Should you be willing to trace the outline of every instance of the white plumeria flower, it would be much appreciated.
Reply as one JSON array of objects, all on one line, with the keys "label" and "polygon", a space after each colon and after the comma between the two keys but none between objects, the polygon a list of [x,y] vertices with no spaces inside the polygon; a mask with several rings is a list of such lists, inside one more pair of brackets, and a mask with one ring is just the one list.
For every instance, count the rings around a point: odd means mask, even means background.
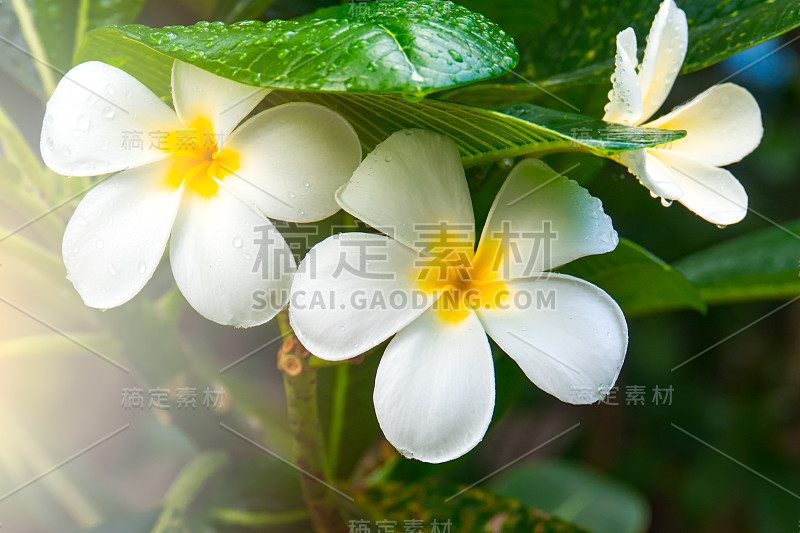
[{"label": "white plumeria flower", "polygon": [[[545,272],[579,257],[614,250],[619,240],[599,200],[590,196],[587,191],[533,158],[516,165],[496,198],[476,251],[474,218],[468,187],[457,148],[451,139],[424,130],[407,130],[394,134],[368,156],[336,196],[343,209],[389,236],[354,232],[332,236],[313,248],[302,262],[292,286],[290,321],[301,342],[316,356],[333,362],[351,358],[376,346],[396,334],[387,347],[378,367],[374,392],[376,414],[386,438],[405,456],[433,463],[453,460],[480,443],[492,418],[495,398],[494,368],[487,333],[541,389],[568,403],[591,403],[606,396],[617,380],[627,347],[627,325],[620,308],[604,291],[589,283],[570,276]],[[432,240],[424,236],[436,227]]]},{"label": "white plumeria flower", "polygon": [[748,199],[744,188],[732,174],[720,167],[739,161],[758,146],[763,134],[760,109],[755,99],[746,89],[729,82],[712,87],[690,101],[656,120],[646,123],[665,101],[681,68],[687,50],[688,28],[685,13],[671,0],[664,0],[655,18],[648,37],[642,64],[638,65],[636,36],[632,27],[617,34],[616,66],[604,120],[608,122],[673,130],[686,130],[687,137],[658,147],[624,152],[613,158],[624,165],[667,207],[675,199],[707,221],[723,226],[741,221],[747,212]]},{"label": "white plumeria flower", "polygon": [[295,263],[288,245],[266,216],[295,223],[320,220],[339,211],[333,193],[348,179],[362,158],[356,133],[344,118],[323,106],[307,103],[292,103],[268,109],[237,127],[269,91],[219,77],[183,62],[175,62],[172,70],[173,110],[136,79],[119,69],[97,61],[77,65],[61,80],[47,105],[40,147],[46,165],[58,173],[71,176],[90,176],[115,173],[94,187],[81,202],[70,221],[63,240],[63,255],[68,277],[88,306],[104,309],[116,307],[132,299],[152,277],[170,239],[170,263],[176,283],[187,300],[201,315],[221,324],[249,327],[268,321],[285,305]]}]

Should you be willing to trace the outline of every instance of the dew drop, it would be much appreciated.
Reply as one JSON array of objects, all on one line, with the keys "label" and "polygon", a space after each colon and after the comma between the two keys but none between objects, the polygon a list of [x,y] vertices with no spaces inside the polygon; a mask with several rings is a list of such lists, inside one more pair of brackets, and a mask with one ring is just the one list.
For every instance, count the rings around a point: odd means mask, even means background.
[{"label": "dew drop", "polygon": [[77,128],[82,131],[88,131],[91,126],[91,120],[86,116],[82,116],[78,118],[77,123]]},{"label": "dew drop", "polygon": [[146,273],[147,267],[145,262],[139,262],[138,267],[138,272],[143,275],[144,274]]},{"label": "dew drop", "polygon": [[724,229],[728,226],[725,224],[717,224],[717,227],[721,229]]},{"label": "dew drop", "polygon": [[104,241],[99,239],[96,242],[96,246],[98,249],[102,249],[104,246]]},{"label": "dew drop", "polygon": [[115,111],[112,107],[106,106],[103,110],[102,114],[104,118],[110,119],[114,117],[115,115]]},{"label": "dew drop", "polygon": [[304,187],[310,187],[310,185],[311,185],[309,181],[304,181],[303,183]]},{"label": "dew drop", "polygon": [[115,94],[115,88],[112,84],[108,84],[105,88],[107,94],[111,95]]},{"label": "dew drop", "polygon": [[112,265],[110,265],[108,271],[109,269],[109,273],[113,276],[116,275],[117,271],[115,267]]},{"label": "dew drop", "polygon": [[243,245],[243,241],[241,237],[238,236],[233,239],[233,243],[234,248],[241,248]]},{"label": "dew drop", "polygon": [[661,198],[661,202],[662,206],[667,207],[671,206],[673,202],[673,200],[670,200],[665,198]]},{"label": "dew drop", "polygon": [[387,163],[392,161],[393,157],[391,154],[387,154],[384,159]]}]

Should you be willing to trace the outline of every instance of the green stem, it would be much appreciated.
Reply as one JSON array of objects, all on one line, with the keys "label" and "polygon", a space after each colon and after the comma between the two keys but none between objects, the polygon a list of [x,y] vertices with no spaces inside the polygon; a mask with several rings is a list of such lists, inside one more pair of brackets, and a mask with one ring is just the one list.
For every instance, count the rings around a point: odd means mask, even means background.
[{"label": "green stem", "polygon": [[335,378],[334,391],[328,447],[329,469],[331,477],[335,477],[338,469],[338,462],[344,429],[345,413],[347,406],[347,392],[349,387],[350,373],[350,365],[345,363],[337,366]]},{"label": "green stem", "polygon": [[282,313],[278,318],[285,340],[278,356],[278,366],[283,371],[287,403],[289,424],[294,443],[294,457],[296,466],[306,474],[301,477],[303,495],[310,514],[313,527],[317,533],[346,533],[348,530],[338,508],[332,491],[319,480],[327,480],[325,462],[325,453],[320,425],[317,401],[317,380],[316,369],[309,364],[310,353],[304,348],[291,331],[286,316]]}]

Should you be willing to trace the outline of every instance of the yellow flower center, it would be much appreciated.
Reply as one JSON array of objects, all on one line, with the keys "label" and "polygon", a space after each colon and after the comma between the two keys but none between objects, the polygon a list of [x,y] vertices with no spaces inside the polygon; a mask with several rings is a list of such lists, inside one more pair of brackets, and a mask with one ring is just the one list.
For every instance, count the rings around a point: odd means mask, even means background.
[{"label": "yellow flower center", "polygon": [[213,197],[218,191],[218,181],[239,170],[240,162],[239,155],[232,150],[219,148],[211,121],[204,117],[193,121],[186,129],[169,132],[163,140],[161,148],[171,154],[171,163],[166,182],[172,187],[177,188],[185,183],[187,189],[203,197]]},{"label": "yellow flower center", "polygon": [[455,323],[462,321],[469,315],[470,309],[490,309],[504,303],[510,294],[498,272],[500,247],[499,242],[491,239],[485,239],[474,253],[469,243],[441,250],[431,249],[432,254],[422,259],[418,269],[417,281],[420,288],[427,293],[440,295],[434,305],[441,319]]}]

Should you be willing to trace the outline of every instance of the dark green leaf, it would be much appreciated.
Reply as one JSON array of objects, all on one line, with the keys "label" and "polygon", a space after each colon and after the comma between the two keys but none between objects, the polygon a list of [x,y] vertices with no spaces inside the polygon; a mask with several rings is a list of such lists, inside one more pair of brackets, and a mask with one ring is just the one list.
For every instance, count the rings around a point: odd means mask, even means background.
[{"label": "dark green leaf", "polygon": [[89,58],[112,62],[115,53],[104,51],[103,43],[115,37],[140,42],[155,53],[192,63],[211,72],[251,85],[278,89],[346,92],[398,92],[420,96],[430,92],[500,75],[513,67],[518,56],[512,40],[499,28],[482,17],[448,1],[420,0],[399,0],[369,3],[369,17],[350,17],[350,4],[323,9],[313,15],[294,20],[250,21],[230,25],[202,22],[192,26],[170,26],[158,30],[136,24],[89,34],[79,54],[82,60]]},{"label": "dark green leaf", "polygon": [[[609,78],[613,70],[616,34],[631,25],[636,31],[641,53],[660,0],[625,0],[614,2],[602,0],[567,0],[559,3],[546,0],[530,0],[526,2],[501,2],[499,7],[475,7],[511,33],[517,41],[521,56],[516,72],[525,78],[505,77],[500,84],[477,85],[453,92],[449,97],[464,102],[477,103],[498,98],[497,93],[502,93],[506,102],[528,100],[541,95],[541,87],[550,88],[578,83],[610,83]],[[689,44],[682,73],[693,72],[714,64],[734,54],[792,29],[800,25],[800,9],[796,0],[732,0],[724,2],[709,2],[705,0],[680,0],[676,3],[687,13],[689,25]],[[522,11],[529,12],[528,18],[539,23],[532,27],[519,24],[519,20],[527,20]]]},{"label": "dark green leaf", "polygon": [[800,294],[800,221],[794,221],[777,228],[772,228],[748,234],[717,245],[679,261],[675,266],[698,286],[703,299],[710,304],[792,297]]},{"label": "dark green leaf", "polygon": [[628,317],[637,316],[678,309],[695,309],[705,313],[705,304],[697,288],[678,271],[636,244],[623,239],[614,251],[606,254],[589,256],[577,260],[559,269],[563,273],[572,275],[591,282],[608,292],[617,302]]},{"label": "dark green leaf", "polygon": [[[449,519],[451,531],[465,532],[520,533],[588,533],[579,527],[522,504],[511,498],[500,497],[475,487],[459,495],[463,487],[440,483],[421,485],[408,485],[397,483],[383,483],[362,490],[355,494],[356,503],[372,518],[372,523],[378,520],[396,521],[401,526],[405,520],[419,519],[429,531],[435,519],[439,524],[439,530]],[[357,517],[362,520],[368,517]]]},{"label": "dark green leaf", "polygon": [[563,461],[547,460],[517,467],[501,475],[490,483],[489,489],[500,495],[517,499],[523,504],[539,508],[560,518],[577,524],[594,533],[641,533],[647,530],[650,520],[649,506],[642,495],[630,488],[583,467]]}]

